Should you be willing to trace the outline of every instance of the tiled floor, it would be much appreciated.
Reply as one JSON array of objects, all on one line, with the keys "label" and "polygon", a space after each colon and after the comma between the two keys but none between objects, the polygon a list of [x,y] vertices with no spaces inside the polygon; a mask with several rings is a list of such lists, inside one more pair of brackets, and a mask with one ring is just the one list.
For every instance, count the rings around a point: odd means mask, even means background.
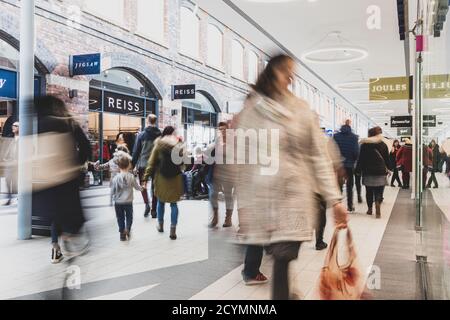
[{"label": "tiled floor", "polygon": [[[378,220],[365,214],[367,207],[363,204],[356,206],[356,214],[352,215],[350,225],[353,235],[356,248],[359,255],[361,270],[371,270],[380,243],[398,193],[398,189],[394,188],[387,188],[384,201],[382,219]],[[318,298],[317,289],[317,281],[325,259],[326,251],[318,252],[313,248],[314,243],[305,243],[301,249],[299,259],[291,264],[290,276],[293,289],[298,296],[304,299],[309,300]],[[194,300],[206,299],[255,300],[261,300],[270,299],[270,283],[262,286],[255,287],[247,286],[242,282],[241,273],[242,265],[191,298]],[[262,272],[270,277],[271,275],[272,262],[269,257],[265,257],[263,261]],[[326,230],[326,239],[330,239],[334,230],[333,225],[329,223]],[[332,221],[331,212],[328,215],[328,221]]]},{"label": "tiled floor", "polygon": [[[234,231],[220,229],[211,231],[207,230],[208,203],[203,201],[185,201],[180,204],[179,240],[171,241],[167,234],[161,235],[156,232],[154,220],[143,219],[143,206],[140,196],[136,195],[134,234],[131,243],[119,243],[114,211],[109,206],[108,188],[86,191],[83,204],[87,209],[89,231],[92,236],[92,245],[89,254],[76,260],[75,264],[81,268],[81,290],[68,292],[73,299],[239,299],[270,299],[270,284],[257,287],[245,287],[241,277],[243,249],[233,245]],[[50,252],[49,239],[41,238],[25,241],[16,241],[16,218],[13,208],[0,208],[0,249],[6,260],[0,267],[0,299],[16,298],[23,299],[61,299],[61,288],[66,278],[67,264],[53,265],[49,264]],[[367,270],[372,266],[398,193],[398,189],[387,188],[381,221],[366,215],[366,205],[357,205],[357,213],[352,215],[350,223],[362,270]],[[317,299],[316,286],[326,252],[316,252],[312,243],[304,243],[299,259],[292,264],[290,278],[297,294],[303,299]],[[272,262],[267,256],[263,262],[262,271],[270,277]],[[333,231],[332,218],[329,213],[329,223],[326,230],[326,240],[330,239]],[[167,220],[170,215],[167,209]]]}]

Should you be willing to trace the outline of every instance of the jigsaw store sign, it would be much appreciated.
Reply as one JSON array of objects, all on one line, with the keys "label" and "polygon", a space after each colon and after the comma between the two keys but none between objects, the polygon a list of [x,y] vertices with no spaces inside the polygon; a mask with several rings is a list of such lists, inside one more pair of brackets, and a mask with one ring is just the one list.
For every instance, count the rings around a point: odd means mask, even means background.
[{"label": "jigsaw store sign", "polygon": [[17,73],[12,71],[0,69],[0,98],[13,99],[17,99]]},{"label": "jigsaw store sign", "polygon": [[70,76],[89,75],[95,75],[101,73],[101,56],[100,52],[95,54],[79,55],[70,56],[69,68],[70,70]]}]

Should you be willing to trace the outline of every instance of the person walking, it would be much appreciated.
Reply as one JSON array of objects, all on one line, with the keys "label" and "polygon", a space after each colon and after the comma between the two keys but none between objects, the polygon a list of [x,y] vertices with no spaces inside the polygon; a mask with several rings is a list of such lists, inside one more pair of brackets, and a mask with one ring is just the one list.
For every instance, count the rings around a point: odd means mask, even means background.
[{"label": "person walking", "polygon": [[216,160],[214,164],[211,166],[208,178],[210,189],[210,200],[213,211],[213,216],[209,226],[211,228],[216,228],[219,221],[219,205],[218,198],[219,192],[224,192],[226,209],[225,221],[222,228],[228,228],[232,227],[232,217],[234,209],[233,187],[233,183],[230,178],[232,176],[230,171],[232,166],[227,163],[227,136],[228,124],[225,122],[219,122],[219,134],[215,143],[214,144],[214,151],[208,151],[208,153],[213,154]]},{"label": "person walking", "polygon": [[4,157],[4,161],[7,166],[5,177],[7,187],[8,191],[8,199],[5,205],[8,206],[13,203],[13,195],[17,195],[17,188],[18,170],[19,138],[19,122],[14,122],[12,125],[12,132],[14,136],[10,141],[6,150]]},{"label": "person walking", "polygon": [[[288,273],[290,262],[298,258],[299,250],[303,242],[312,240],[313,230],[318,214],[315,197],[316,189],[334,209],[336,224],[346,228],[347,220],[347,212],[341,203],[342,197],[337,184],[332,164],[323,145],[323,137],[317,122],[317,116],[306,102],[295,97],[288,89],[294,77],[295,61],[287,55],[278,55],[270,60],[254,86],[252,93],[246,99],[244,108],[239,117],[237,129],[268,133],[273,137],[267,140],[267,149],[280,151],[272,153],[271,165],[246,161],[246,165],[238,165],[235,174],[235,182],[240,210],[239,215],[239,238],[242,244],[268,247],[274,260],[272,284],[272,299],[277,300],[288,300],[291,296]],[[256,146],[249,143],[243,148],[238,148],[237,159],[244,160],[249,151]]]},{"label": "person walking", "polygon": [[111,192],[113,196],[113,200],[115,205],[116,216],[119,228],[120,237],[120,241],[126,241],[131,239],[131,230],[133,222],[133,206],[134,190],[140,191],[144,190],[138,183],[135,176],[130,171],[132,158],[127,152],[117,152],[115,156],[120,171],[112,180]]},{"label": "person walking", "polygon": [[387,183],[387,177],[391,168],[391,164],[389,156],[389,151],[387,146],[383,141],[382,129],[380,127],[376,127],[369,130],[369,134],[367,139],[363,139],[360,151],[360,155],[357,164],[357,171],[361,172],[362,176],[362,182],[366,189],[366,198],[368,209],[367,214],[372,216],[374,201],[376,208],[376,218],[381,219],[381,206],[383,199],[384,190]]},{"label": "person walking", "polygon": [[412,171],[412,156],[413,152],[412,148],[412,144],[409,138],[405,138],[405,145],[400,148],[397,154],[397,166],[399,166],[402,173],[403,189],[409,189],[410,187],[410,175]]},{"label": "person walking", "polygon": [[395,187],[395,182],[399,183],[398,184],[398,187],[402,188],[403,186],[399,176],[399,171],[397,167],[397,156],[400,149],[401,148],[399,140],[394,140],[393,145],[393,147],[390,153],[390,158],[391,166],[393,169],[393,175],[391,181],[391,187]]},{"label": "person walking", "polygon": [[[154,147],[155,141],[157,138],[161,136],[161,132],[157,126],[157,117],[152,114],[147,117],[147,126],[143,132],[138,135],[133,152],[132,165],[135,171],[139,175],[139,179],[142,185],[145,172],[150,156]],[[150,212],[153,219],[156,218],[157,204],[154,188],[154,184],[152,181],[152,190],[151,188],[152,199],[151,208],[150,205],[147,188],[142,191],[142,195],[145,205],[144,217],[149,217]]]},{"label": "person walking", "polygon": [[[344,159],[343,165],[345,172],[345,177],[344,179],[346,187],[347,197],[347,207],[349,212],[354,212],[355,210],[353,202],[353,192],[355,168],[356,161],[358,160],[359,152],[358,136],[352,132],[351,124],[351,120],[347,120],[345,124],[341,128],[340,132],[334,135],[334,138],[339,148],[340,152]],[[343,189],[343,183],[340,184],[341,190]]]},{"label": "person walking", "polygon": [[86,220],[82,209],[79,188],[80,183],[79,178],[81,169],[88,160],[92,150],[90,143],[81,127],[68,111],[63,101],[53,96],[45,96],[35,99],[35,107],[37,114],[37,130],[36,145],[40,155],[33,160],[33,165],[35,169],[35,178],[38,182],[33,185],[33,197],[32,206],[33,214],[44,218],[52,224],[53,233],[52,262],[60,260],[62,254],[57,239],[62,236],[65,251],[69,257],[73,258],[86,252],[89,245],[89,240],[83,229]]},{"label": "person walking", "polygon": [[433,152],[431,148],[427,145],[424,143],[422,147],[423,160],[422,175],[422,183],[423,189],[430,188],[427,184],[428,176],[428,172],[432,172],[433,166]]},{"label": "person walking", "polygon": [[439,169],[441,161],[441,157],[440,148],[438,144],[433,139],[429,146],[430,149],[432,153],[432,162],[430,168],[430,174],[431,174],[427,184],[426,188],[431,188],[431,185],[434,184],[434,188],[436,189],[439,187],[438,182],[436,177],[436,173],[439,172]]},{"label": "person walking", "polygon": [[157,201],[157,216],[158,222],[157,231],[163,233],[164,231],[164,222],[165,204],[169,202],[171,209],[171,220],[170,239],[175,240],[178,238],[176,233],[179,213],[178,204],[184,192],[183,180],[181,166],[173,162],[172,154],[175,147],[179,152],[179,156],[183,158],[183,152],[180,141],[175,135],[175,128],[169,126],[164,129],[161,137],[156,140],[143,178],[142,187],[146,188],[147,182],[151,177],[154,184],[154,190]]}]

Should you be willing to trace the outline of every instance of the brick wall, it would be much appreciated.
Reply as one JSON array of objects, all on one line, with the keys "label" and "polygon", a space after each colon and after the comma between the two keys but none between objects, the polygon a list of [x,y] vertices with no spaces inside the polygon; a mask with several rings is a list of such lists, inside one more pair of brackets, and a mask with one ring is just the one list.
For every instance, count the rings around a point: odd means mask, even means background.
[{"label": "brick wall", "polygon": [[[106,70],[113,67],[126,67],[140,73],[151,82],[161,95],[160,112],[161,127],[167,124],[180,126],[181,102],[170,100],[170,87],[174,84],[186,84],[195,83],[199,89],[208,92],[224,112],[227,102],[242,100],[245,96],[248,88],[247,84],[231,77],[231,41],[236,35],[227,26],[219,24],[224,33],[224,71],[219,71],[206,65],[207,51],[207,26],[210,18],[206,12],[199,10],[200,24],[200,58],[196,60],[189,58],[178,53],[179,35],[179,9],[181,4],[189,6],[191,2],[184,0],[166,0],[165,33],[165,44],[159,44],[136,34],[137,0],[125,0],[124,17],[125,25],[119,26],[83,11],[83,0],[36,0],[36,35],[37,41],[36,56],[45,66],[52,76],[59,76],[57,85],[51,82],[57,79],[47,76],[47,92],[59,95],[74,112],[85,118],[88,111],[88,89],[80,90],[78,98],[70,99],[67,94],[76,81],[84,83],[85,89],[90,77],[81,77],[69,78],[68,61],[71,54],[102,52],[104,59],[101,69]],[[19,34],[19,0],[0,0],[0,30],[4,31],[17,39]],[[82,19],[70,19],[77,10],[77,5],[80,9]],[[247,49],[258,50],[243,39],[239,39]],[[257,51],[261,61],[268,58],[263,52]],[[171,117],[172,109],[179,110],[178,116]],[[71,81],[64,82],[60,79],[65,78]],[[247,57],[243,62],[247,64]]]}]

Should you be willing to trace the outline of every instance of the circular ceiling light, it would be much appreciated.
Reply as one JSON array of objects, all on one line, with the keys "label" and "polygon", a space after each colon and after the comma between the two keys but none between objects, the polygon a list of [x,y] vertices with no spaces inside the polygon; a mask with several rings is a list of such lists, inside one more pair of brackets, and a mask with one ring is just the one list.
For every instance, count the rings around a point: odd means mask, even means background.
[{"label": "circular ceiling light", "polygon": [[394,110],[378,109],[374,109],[366,111],[367,113],[384,114],[390,114],[394,113]]},{"label": "circular ceiling light", "polygon": [[368,51],[361,47],[352,45],[351,42],[343,38],[340,32],[336,31],[330,33],[321,41],[320,41],[318,46],[303,53],[301,59],[305,62],[321,64],[350,63],[366,59],[369,55]]}]

